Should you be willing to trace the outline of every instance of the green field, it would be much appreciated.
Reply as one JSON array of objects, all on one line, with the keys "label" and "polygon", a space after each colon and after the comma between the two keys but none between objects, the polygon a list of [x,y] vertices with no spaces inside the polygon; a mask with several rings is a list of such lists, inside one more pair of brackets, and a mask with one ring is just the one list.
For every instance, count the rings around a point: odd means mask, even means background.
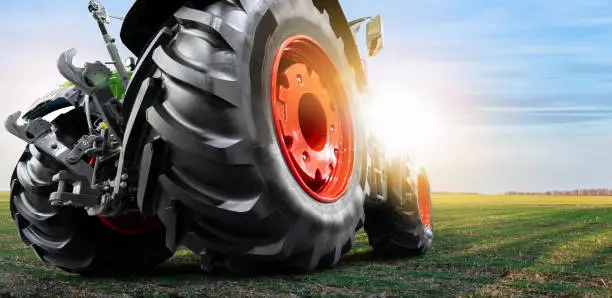
[{"label": "green field", "polygon": [[213,296],[311,295],[382,296],[503,296],[518,295],[541,296],[612,296],[612,197],[577,197],[450,195],[434,195],[435,242],[433,251],[423,257],[388,260],[374,259],[371,255],[365,234],[360,231],[355,249],[342,259],[341,263],[332,269],[299,275],[255,276],[238,276],[222,272],[204,274],[199,269],[198,259],[182,250],[173,259],[157,269],[134,276],[116,276],[100,278],[86,278],[65,273],[39,262],[31,251],[19,239],[9,213],[7,199],[5,193],[0,200],[0,295],[49,296]]}]

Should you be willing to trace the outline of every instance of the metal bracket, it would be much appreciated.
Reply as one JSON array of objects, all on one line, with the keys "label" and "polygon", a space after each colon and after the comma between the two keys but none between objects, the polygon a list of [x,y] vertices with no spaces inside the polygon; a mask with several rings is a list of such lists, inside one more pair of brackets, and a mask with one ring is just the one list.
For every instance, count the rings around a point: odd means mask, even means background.
[{"label": "metal bracket", "polygon": [[[149,179],[149,173],[142,170],[152,170],[156,172],[159,165],[153,165],[145,160],[141,160],[141,156],[144,154],[150,158],[155,154],[159,155],[159,149],[154,151],[154,147],[149,146],[145,146],[146,137],[146,133],[149,128],[146,124],[146,109],[151,105],[153,101],[160,97],[163,91],[161,87],[161,83],[158,79],[150,78],[144,80],[141,89],[136,98],[129,118],[126,127],[123,141],[121,154],[118,160],[115,184],[118,185],[123,181],[119,180],[126,174],[136,178],[139,171],[138,167],[140,167],[140,175],[146,175]],[[141,187],[141,183],[147,184],[148,180],[142,181],[135,179],[131,179],[129,184],[134,184],[138,183],[139,187],[138,195],[141,196],[146,189]],[[125,191],[125,188],[115,188],[114,196],[118,196]],[[125,168],[132,171],[125,172]],[[144,145],[145,149],[142,149]]]},{"label": "metal bracket", "polygon": [[374,158],[375,162],[373,169],[373,175],[372,179],[373,183],[372,189],[376,199],[381,202],[385,201],[387,197],[387,180],[384,161],[379,160],[382,158],[378,157],[379,158]]},{"label": "metal bracket", "polygon": [[[68,205],[76,207],[93,207],[100,204],[100,199],[98,191],[89,187],[89,182],[83,177],[66,170],[62,170],[58,174],[54,175],[52,179],[54,182],[58,182],[58,187],[56,192],[51,193],[49,200],[52,205],[58,205],[63,206]],[[71,190],[67,189],[66,185],[72,185]]]},{"label": "metal bracket", "polygon": [[76,49],[71,49],[61,54],[58,64],[59,72],[69,81],[73,83],[76,87],[92,97],[94,103],[102,115],[104,122],[108,124],[112,133],[122,141],[123,133],[121,128],[123,124],[123,117],[120,109],[120,105],[109,88],[108,81],[113,72],[101,62],[90,63],[86,63],[84,68],[75,67],[72,62],[76,53]]},{"label": "metal bracket", "polygon": [[75,145],[71,151],[67,154],[66,159],[69,163],[73,164],[78,162],[84,155],[88,153],[95,148],[95,143],[101,139],[95,135],[87,135],[80,138]]},{"label": "metal bracket", "polygon": [[100,62],[94,63],[86,63],[85,68],[80,68],[73,65],[72,61],[77,52],[75,49],[69,49],[61,54],[57,64],[58,69],[61,75],[76,86],[78,89],[83,91],[87,94],[91,94],[96,88],[96,83],[100,84],[97,79],[99,74],[103,77],[109,77],[112,75],[112,71],[101,63]]},{"label": "metal bracket", "polygon": [[123,115],[121,112],[121,107],[119,102],[115,100],[115,98],[109,88],[105,88],[103,89],[98,89],[92,92],[91,97],[97,109],[101,112],[103,120],[109,127],[112,134],[120,140],[123,140],[123,132],[122,128],[124,123]]},{"label": "metal bracket", "polygon": [[67,147],[57,140],[55,133],[51,129],[51,124],[43,119],[35,119],[29,122],[22,124],[18,124],[21,112],[16,112],[9,116],[5,122],[5,127],[10,133],[27,142],[34,145],[41,151],[51,156],[67,168],[80,176],[90,179],[92,176],[93,169],[85,162],[79,159],[74,162],[68,162],[67,154],[70,154],[71,149]]},{"label": "metal bracket", "polygon": [[18,124],[21,114],[19,111],[12,114],[6,119],[5,123],[5,127],[8,132],[29,143],[31,143],[37,139],[45,133],[51,130],[51,125],[48,121],[41,119],[35,119],[28,122],[24,122],[22,125]]},{"label": "metal bracket", "polygon": [[373,202],[380,203],[386,202],[387,198],[387,163],[382,147],[374,141],[370,141],[368,148],[368,163],[367,182],[370,190],[366,199]]}]

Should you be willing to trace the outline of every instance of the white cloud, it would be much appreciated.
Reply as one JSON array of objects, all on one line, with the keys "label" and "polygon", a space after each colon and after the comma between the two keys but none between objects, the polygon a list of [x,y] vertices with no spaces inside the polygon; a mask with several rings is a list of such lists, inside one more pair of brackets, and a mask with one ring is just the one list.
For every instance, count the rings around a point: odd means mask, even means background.
[{"label": "white cloud", "polygon": [[509,106],[503,107],[481,107],[480,110],[488,112],[516,112],[520,113],[541,112],[589,112],[608,111],[612,111],[612,106],[554,106],[532,107]]},{"label": "white cloud", "polygon": [[576,45],[521,45],[514,48],[506,50],[501,51],[500,54],[536,54],[540,55],[544,54],[548,55],[571,54],[586,54],[595,51],[594,47],[590,46]]},{"label": "white cloud", "polygon": [[585,27],[604,26],[608,26],[612,25],[612,17],[587,17],[589,18],[584,18],[573,20],[569,20],[561,24],[558,25],[561,27]]}]

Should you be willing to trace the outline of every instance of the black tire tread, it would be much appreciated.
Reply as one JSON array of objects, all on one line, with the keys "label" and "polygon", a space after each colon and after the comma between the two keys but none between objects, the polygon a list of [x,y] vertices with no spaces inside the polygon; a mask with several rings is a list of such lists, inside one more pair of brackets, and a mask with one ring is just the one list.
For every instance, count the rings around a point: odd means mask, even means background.
[{"label": "black tire tread", "polygon": [[377,254],[388,256],[401,255],[423,255],[431,248],[433,241],[433,227],[425,228],[420,217],[417,196],[418,192],[416,178],[419,173],[414,173],[416,167],[401,157],[400,159],[389,162],[388,198],[384,204],[365,204],[366,221],[364,227],[369,239],[369,243]]},{"label": "black tire tread", "polygon": [[[167,245],[174,247],[183,243],[195,252],[206,249],[230,255],[229,263],[245,265],[247,258],[249,264],[264,263],[309,270],[322,266],[335,264],[352,246],[355,231],[363,224],[362,201],[356,200],[351,206],[359,219],[351,229],[332,236],[327,229],[269,202],[281,202],[285,193],[275,189],[268,189],[270,182],[263,179],[254,160],[254,155],[259,149],[249,141],[253,134],[249,129],[248,119],[244,119],[244,109],[250,108],[244,98],[237,67],[245,62],[244,44],[247,21],[257,1],[220,1],[204,6],[194,1],[174,14],[175,22],[169,22],[167,30],[175,30],[172,42],[160,45],[152,51],[153,60],[161,74],[165,95],[147,110],[147,118],[151,126],[170,150],[164,158],[172,161],[159,178],[157,203],[159,216],[168,228]],[[312,11],[317,22],[330,24],[327,12],[317,10],[311,1],[292,1],[301,9]],[[203,106],[203,119],[194,119],[185,108]],[[336,47],[344,49],[343,41],[335,34],[330,26],[328,34],[335,37]],[[195,50],[182,47],[188,41]],[[348,61],[337,61],[343,67],[347,67]],[[194,159],[198,159],[199,167],[193,166]],[[216,121],[206,121],[207,114]],[[331,252],[326,248],[333,241]]]},{"label": "black tire tread", "polygon": [[97,273],[120,270],[135,270],[157,265],[173,255],[165,246],[163,228],[150,233],[131,237],[114,232],[95,217],[87,216],[84,209],[50,206],[49,195],[58,187],[50,178],[59,171],[57,165],[51,162],[52,158],[40,152],[34,145],[30,144],[26,148],[13,172],[10,193],[11,216],[16,222],[19,234],[24,243],[30,246],[39,258],[69,272],[86,273]]}]

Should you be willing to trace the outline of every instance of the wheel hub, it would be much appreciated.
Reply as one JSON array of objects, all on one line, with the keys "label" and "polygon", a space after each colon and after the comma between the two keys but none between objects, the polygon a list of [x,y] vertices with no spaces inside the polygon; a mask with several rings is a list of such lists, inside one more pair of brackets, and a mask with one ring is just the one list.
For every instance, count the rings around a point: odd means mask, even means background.
[{"label": "wheel hub", "polygon": [[284,114],[281,119],[280,125],[284,134],[284,142],[292,159],[302,172],[302,176],[311,182],[324,182],[329,179],[333,170],[338,164],[337,156],[334,152],[339,150],[340,144],[340,137],[335,130],[339,122],[337,114],[330,108],[333,102],[326,90],[321,84],[319,75],[313,71],[309,71],[304,64],[294,64],[283,73],[290,83],[288,88],[281,86],[277,102],[278,108]]},{"label": "wheel hub", "polygon": [[353,168],[353,128],[347,104],[333,64],[325,52],[315,41],[305,36],[295,36],[286,40],[278,52],[275,61],[272,82],[272,108],[276,131],[284,157],[294,176],[303,188],[314,198],[322,202],[334,202],[346,191]]}]

